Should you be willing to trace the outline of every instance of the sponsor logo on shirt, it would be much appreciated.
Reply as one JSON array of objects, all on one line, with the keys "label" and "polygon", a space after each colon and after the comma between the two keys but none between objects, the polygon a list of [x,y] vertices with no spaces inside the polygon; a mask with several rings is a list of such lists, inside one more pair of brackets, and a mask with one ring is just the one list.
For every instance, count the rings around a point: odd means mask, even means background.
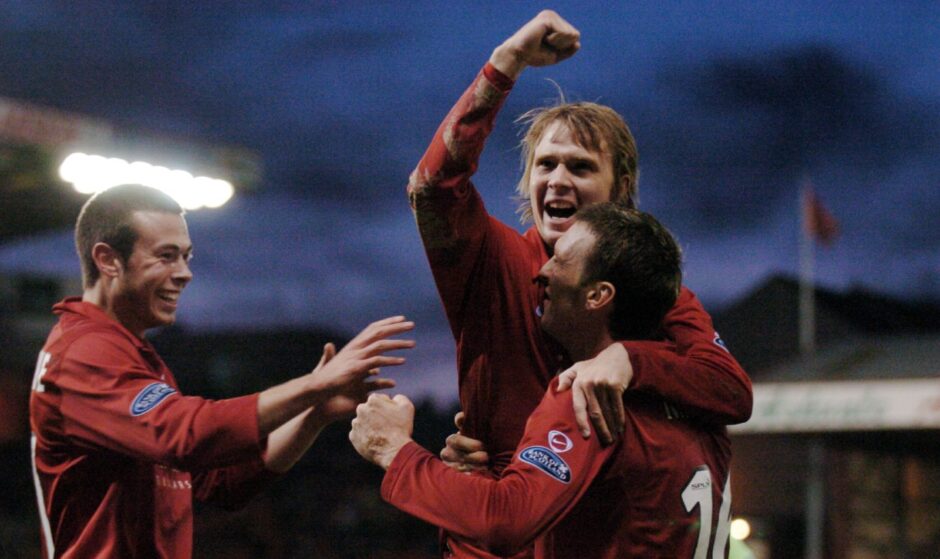
[{"label": "sponsor logo on shirt", "polygon": [[163,466],[157,465],[155,468],[155,483],[157,487],[173,490],[192,490],[192,483],[183,472]]},{"label": "sponsor logo on shirt", "polygon": [[130,407],[130,412],[132,416],[140,416],[152,410],[169,396],[177,391],[165,383],[152,383],[143,389],[133,400]]},{"label": "sponsor logo on shirt", "polygon": [[714,332],[714,337],[713,342],[718,346],[725,350],[726,352],[730,352],[729,351],[725,343],[721,338],[718,332]]},{"label": "sponsor logo on shirt", "polygon": [[554,451],[560,454],[569,451],[573,446],[572,440],[565,434],[557,430],[553,430],[548,433],[548,443],[550,448]]},{"label": "sponsor logo on shirt", "polygon": [[529,463],[553,478],[561,482],[566,484],[571,481],[571,472],[569,467],[566,462],[550,449],[540,446],[534,446],[524,449],[520,454],[520,459],[524,462]]}]

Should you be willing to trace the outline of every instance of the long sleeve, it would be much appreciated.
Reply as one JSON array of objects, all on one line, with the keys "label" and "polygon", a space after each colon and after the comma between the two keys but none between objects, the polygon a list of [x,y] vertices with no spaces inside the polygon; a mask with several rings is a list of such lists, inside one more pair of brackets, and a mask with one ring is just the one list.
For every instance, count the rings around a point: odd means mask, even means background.
[{"label": "long sleeve", "polygon": [[724,346],[714,328],[710,317],[692,291],[683,287],[676,303],[664,319],[665,336],[675,343],[675,349],[664,348],[662,343],[635,341],[622,343],[629,353],[634,372],[630,388],[656,393],[681,406],[692,415],[719,424],[732,424],[746,422],[751,415],[753,400],[751,381],[745,371]]},{"label": "long sleeve", "polygon": [[523,438],[511,463],[498,479],[477,475],[465,475],[452,470],[423,448],[412,442],[399,452],[385,476],[382,486],[382,496],[391,504],[422,519],[475,542],[497,554],[509,554],[522,548],[554,525],[577,503],[616,447],[601,448],[595,436],[585,441],[578,433],[573,415],[570,391],[559,393],[550,388],[539,406],[530,417]]},{"label": "long sleeve", "polygon": [[484,442],[500,468],[506,464],[524,430],[525,416],[537,406],[556,367],[555,357],[543,342],[537,315],[538,291],[531,282],[546,259],[546,248],[535,230],[523,235],[488,214],[482,199],[470,180],[497,115],[513,83],[487,63],[446,116],[411,177],[408,192],[430,267],[457,347],[457,365],[461,407],[466,414],[465,433]]},{"label": "long sleeve", "polygon": [[478,166],[478,161],[486,140],[493,128],[495,119],[511,88],[513,82],[487,64],[445,117],[425,153],[410,177],[407,191],[424,246],[455,337],[459,336],[459,327],[464,324],[461,314],[461,307],[471,286],[468,280],[482,250],[488,231],[493,228],[507,228],[488,216],[482,200],[470,180]]},{"label": "long sleeve", "polygon": [[95,450],[106,450],[125,456],[166,465],[183,470],[195,470],[229,465],[256,459],[262,452],[263,442],[259,438],[257,414],[257,395],[215,401],[180,395],[168,372],[161,375],[145,367],[136,349],[117,336],[102,334],[88,334],[77,339],[63,355],[55,377],[46,379],[61,396],[60,419],[64,434],[77,446]]}]

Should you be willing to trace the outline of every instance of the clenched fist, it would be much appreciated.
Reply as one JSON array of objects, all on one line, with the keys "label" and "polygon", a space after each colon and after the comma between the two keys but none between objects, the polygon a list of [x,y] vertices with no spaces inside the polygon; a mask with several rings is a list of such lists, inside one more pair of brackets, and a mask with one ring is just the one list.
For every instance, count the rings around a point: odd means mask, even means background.
[{"label": "clenched fist", "polygon": [[555,12],[550,10],[544,10],[526,24],[494,50],[489,62],[498,70],[515,80],[526,66],[545,66],[555,64],[574,55],[580,48],[580,32]]},{"label": "clenched fist", "polygon": [[367,460],[387,470],[400,449],[412,440],[411,435],[413,430],[414,406],[410,400],[403,395],[397,395],[392,398],[384,394],[372,393],[367,401],[356,408],[356,416],[353,420],[349,438],[357,452]]}]

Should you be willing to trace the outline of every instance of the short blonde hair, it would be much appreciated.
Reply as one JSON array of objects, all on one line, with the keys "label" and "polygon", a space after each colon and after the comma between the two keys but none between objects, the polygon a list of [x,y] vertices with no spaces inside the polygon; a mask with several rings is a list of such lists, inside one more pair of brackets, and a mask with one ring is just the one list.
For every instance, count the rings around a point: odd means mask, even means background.
[{"label": "short blonde hair", "polygon": [[610,200],[629,208],[638,208],[638,155],[635,140],[629,128],[620,115],[610,107],[590,102],[561,103],[557,105],[532,109],[518,118],[516,122],[529,125],[520,145],[524,172],[517,186],[518,198],[521,202],[518,211],[524,224],[532,219],[530,196],[528,189],[536,146],[549,126],[557,121],[564,124],[582,147],[597,152],[606,150],[611,157],[614,177]]}]

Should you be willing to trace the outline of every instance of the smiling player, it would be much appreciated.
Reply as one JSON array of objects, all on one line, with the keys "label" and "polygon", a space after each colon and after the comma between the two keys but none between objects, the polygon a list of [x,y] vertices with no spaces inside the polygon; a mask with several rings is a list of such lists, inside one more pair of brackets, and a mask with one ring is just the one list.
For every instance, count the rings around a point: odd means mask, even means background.
[{"label": "smiling player", "polygon": [[275,475],[287,471],[304,454],[325,425],[349,413],[372,390],[394,386],[389,378],[365,382],[380,366],[400,365],[405,359],[384,355],[388,351],[413,347],[413,341],[389,339],[414,327],[402,317],[391,317],[371,324],[337,353],[328,343],[320,363],[313,372],[256,394],[218,401],[182,395],[173,375],[144,336],[148,329],[173,323],[181,295],[193,277],[189,265],[193,248],[181,207],[171,198],[153,188],[127,185],[95,194],[83,207],[76,225],[76,243],[83,270],[84,295],[63,300],[52,309],[60,317],[39,355],[30,400],[33,471],[40,515],[45,557],[154,557],[184,559],[192,556],[193,498],[235,505],[245,501]]}]

